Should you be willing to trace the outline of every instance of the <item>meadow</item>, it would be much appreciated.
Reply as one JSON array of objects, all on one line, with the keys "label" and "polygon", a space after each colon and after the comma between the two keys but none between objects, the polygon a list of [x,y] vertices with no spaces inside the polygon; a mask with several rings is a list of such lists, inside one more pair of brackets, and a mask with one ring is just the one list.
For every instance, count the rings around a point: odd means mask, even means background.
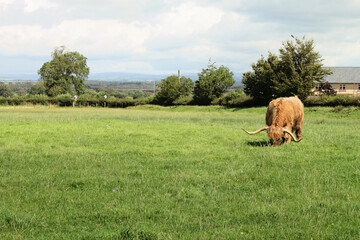
[{"label": "meadow", "polygon": [[276,147],[269,146],[265,131],[251,137],[240,129],[255,130],[265,125],[265,107],[245,109],[189,106],[177,107],[163,107],[147,105],[123,109],[21,106],[17,107],[0,107],[0,239],[338,239],[360,239],[360,108],[306,108],[303,132],[304,141]]}]

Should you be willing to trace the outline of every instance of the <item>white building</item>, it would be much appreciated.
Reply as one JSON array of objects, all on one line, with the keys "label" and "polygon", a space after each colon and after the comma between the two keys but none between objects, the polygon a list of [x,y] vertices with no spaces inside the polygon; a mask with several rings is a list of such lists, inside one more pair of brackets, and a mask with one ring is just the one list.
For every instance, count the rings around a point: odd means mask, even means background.
[{"label": "white building", "polygon": [[356,96],[360,94],[360,67],[326,67],[326,69],[330,69],[334,72],[332,73],[334,74],[326,76],[324,82],[326,82],[330,83],[335,91],[337,91],[337,94],[352,95]]}]

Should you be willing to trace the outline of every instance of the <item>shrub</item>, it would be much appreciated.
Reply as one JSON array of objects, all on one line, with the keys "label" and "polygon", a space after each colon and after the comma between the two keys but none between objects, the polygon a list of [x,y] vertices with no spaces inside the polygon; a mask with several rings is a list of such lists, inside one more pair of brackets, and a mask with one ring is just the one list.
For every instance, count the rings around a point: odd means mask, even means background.
[{"label": "shrub", "polygon": [[220,97],[225,91],[235,83],[235,81],[233,78],[233,73],[227,67],[221,66],[218,69],[213,62],[209,58],[209,63],[206,69],[202,69],[202,72],[198,74],[199,78],[195,83],[194,90],[194,103],[201,105],[207,105],[212,103],[215,99]]},{"label": "shrub", "polygon": [[225,94],[218,98],[214,99],[211,103],[213,105],[220,105],[227,106],[231,105],[234,100],[246,95],[242,89],[237,89],[234,91],[232,91]]},{"label": "shrub", "polygon": [[193,99],[193,97],[191,96],[184,96],[182,97],[181,97],[173,101],[173,105],[188,105],[192,103]]},{"label": "shrub", "polygon": [[135,106],[135,101],[131,98],[126,98],[120,99],[116,98],[112,98],[107,101],[108,108],[109,107],[114,108],[125,108],[131,106]]},{"label": "shrub", "polygon": [[156,99],[155,101],[156,98],[155,95],[150,95],[150,96],[146,98],[147,104],[155,104]]},{"label": "shrub", "polygon": [[360,106],[360,97],[358,96],[356,97],[352,96],[340,95],[332,96],[325,95],[321,96],[315,96],[309,97],[304,101],[304,105],[307,106],[328,106],[332,107],[339,106]]},{"label": "shrub", "polygon": [[194,84],[190,78],[187,78],[183,76],[181,78],[177,76],[173,75],[161,80],[161,83],[158,84],[159,89],[156,93],[156,101],[158,104],[168,106],[173,105],[173,102],[181,98],[189,96],[194,86]]},{"label": "shrub", "polygon": [[134,100],[135,102],[136,107],[138,105],[143,105],[150,104],[152,100],[148,99],[150,98],[140,97],[142,98],[138,98]]},{"label": "shrub", "polygon": [[[105,106],[115,108],[125,108],[131,106],[142,105],[149,104],[153,102],[153,97],[143,98],[134,99],[130,97],[124,98],[119,99],[112,96],[107,99],[93,95],[88,94],[84,94],[79,96],[76,102],[75,101],[76,106],[93,106],[91,107]],[[74,101],[73,96],[69,94],[66,94],[55,97],[49,97],[45,95],[31,95],[27,97],[16,97],[10,98],[0,97],[0,105],[21,105],[27,103],[37,105],[35,104],[47,105],[52,104],[60,106],[72,106]]]},{"label": "shrub", "polygon": [[337,93],[338,92],[334,90],[331,84],[326,81],[327,82],[323,82],[319,84],[319,88],[318,90],[320,95],[336,95]]},{"label": "shrub", "polygon": [[22,105],[26,102],[25,99],[26,98],[20,97],[11,97],[13,98],[8,98],[7,100],[7,104],[10,105]]},{"label": "shrub", "polygon": [[26,102],[34,105],[38,104],[43,105],[49,105],[50,101],[48,100],[50,99],[47,95],[43,95],[41,94],[39,95],[32,95],[28,96],[28,99],[27,97]]},{"label": "shrub", "polygon": [[94,101],[94,99],[96,103],[97,100],[96,95],[91,94],[87,93],[85,94],[83,94],[79,96],[76,102],[76,105],[79,106],[93,106],[92,104]]},{"label": "shrub", "polygon": [[344,111],[344,106],[340,105],[333,108],[335,109],[331,110],[336,113],[341,112],[343,109]]},{"label": "shrub", "polygon": [[7,102],[8,98],[2,97],[0,97],[0,98],[0,105],[8,105],[8,100]]},{"label": "shrub", "polygon": [[72,106],[74,99],[70,94],[61,94],[63,95],[59,95],[55,97],[55,101],[56,100],[58,105],[61,106]]},{"label": "shrub", "polygon": [[227,106],[230,107],[234,107],[243,108],[259,106],[259,105],[254,99],[254,98],[247,95],[243,95],[243,96],[238,97],[228,102]]}]

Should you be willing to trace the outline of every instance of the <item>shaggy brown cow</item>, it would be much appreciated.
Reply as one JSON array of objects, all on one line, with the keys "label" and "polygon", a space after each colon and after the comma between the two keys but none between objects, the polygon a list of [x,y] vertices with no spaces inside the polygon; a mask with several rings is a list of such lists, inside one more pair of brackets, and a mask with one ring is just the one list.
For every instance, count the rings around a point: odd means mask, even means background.
[{"label": "shaggy brown cow", "polygon": [[[302,140],[302,128],[304,113],[304,105],[298,97],[289,97],[287,98],[279,98],[272,101],[269,104],[266,115],[266,127],[261,128],[254,132],[249,132],[243,129],[247,133],[253,135],[265,130],[267,130],[268,136],[272,145],[276,146],[280,145],[281,141],[284,140],[284,143],[289,143],[292,137],[296,143]],[[299,139],[298,139],[293,135],[292,131],[296,131],[296,134]]]}]

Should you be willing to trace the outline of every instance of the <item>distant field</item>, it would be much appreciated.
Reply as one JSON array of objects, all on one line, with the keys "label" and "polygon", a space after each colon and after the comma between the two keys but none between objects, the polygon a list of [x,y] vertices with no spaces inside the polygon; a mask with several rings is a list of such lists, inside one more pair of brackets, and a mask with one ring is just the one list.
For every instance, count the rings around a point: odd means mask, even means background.
[{"label": "distant field", "polygon": [[255,130],[264,125],[266,108],[236,109],[227,109],[219,107],[197,107],[191,106],[172,108],[153,106],[141,106],[127,109],[35,107],[0,107],[0,239],[360,239],[360,110],[356,108],[313,108],[305,110],[304,137],[303,142],[273,147],[267,146],[267,137],[264,132],[253,136],[245,134],[241,129]]}]

